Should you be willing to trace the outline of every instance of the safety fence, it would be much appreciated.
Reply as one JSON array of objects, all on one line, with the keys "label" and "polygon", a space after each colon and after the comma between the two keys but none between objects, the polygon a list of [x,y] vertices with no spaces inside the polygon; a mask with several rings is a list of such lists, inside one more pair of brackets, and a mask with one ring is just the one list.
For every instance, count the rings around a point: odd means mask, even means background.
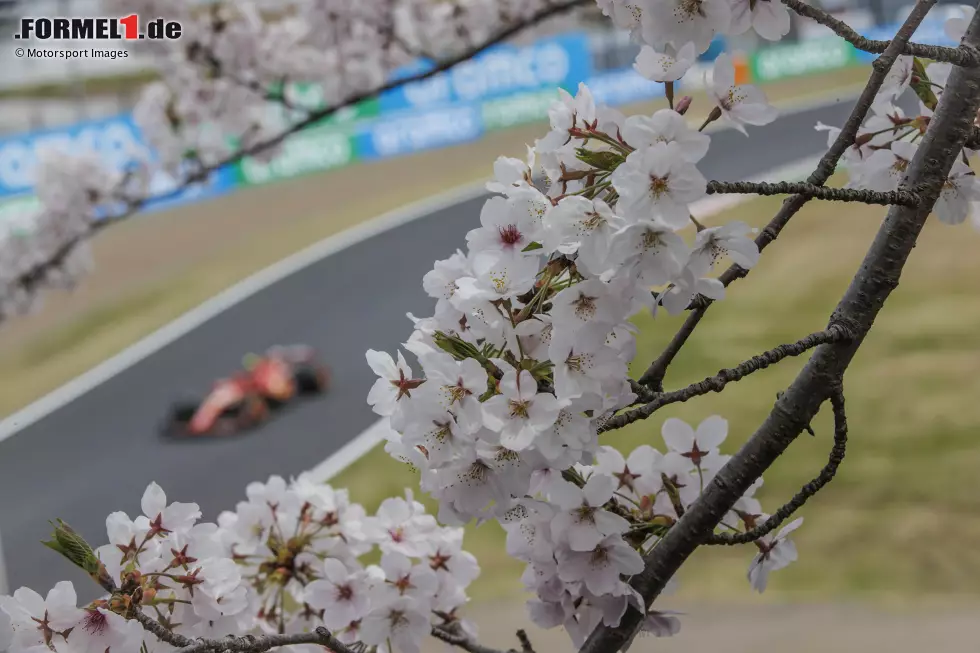
[{"label": "safety fence", "polygon": [[[178,190],[174,178],[160,171],[151,181],[151,194],[167,198],[148,202],[146,210],[157,210],[212,198],[243,188],[351,165],[356,162],[383,159],[477,140],[494,131],[546,118],[548,109],[561,88],[574,93],[580,81],[589,85],[597,101],[614,106],[655,99],[663,95],[663,85],[644,80],[629,66],[636,47],[624,42],[610,43],[609,36],[574,31],[524,46],[499,45],[448,71],[419,82],[407,84],[340,112],[286,139],[282,151],[269,162],[249,157],[214,172],[206,182]],[[92,149],[109,165],[122,169],[134,162],[132,152],[150,149],[130,114],[0,138],[0,235],[30,229],[30,209],[38,204],[33,192],[37,154],[45,146],[55,146],[67,152]],[[866,64],[873,59],[835,36],[761,48],[748,55],[734,55],[738,82],[763,83]],[[718,42],[677,88],[684,93],[710,81],[710,61],[725,45]],[[291,102],[313,111],[325,105],[318,88],[312,85],[297,85],[287,89]],[[951,45],[940,20],[922,25],[915,36],[922,42]],[[421,61],[397,72],[396,79],[425,72],[431,64]],[[868,38],[890,38],[898,25],[865,30]],[[293,117],[283,111],[278,118],[286,125]]]}]

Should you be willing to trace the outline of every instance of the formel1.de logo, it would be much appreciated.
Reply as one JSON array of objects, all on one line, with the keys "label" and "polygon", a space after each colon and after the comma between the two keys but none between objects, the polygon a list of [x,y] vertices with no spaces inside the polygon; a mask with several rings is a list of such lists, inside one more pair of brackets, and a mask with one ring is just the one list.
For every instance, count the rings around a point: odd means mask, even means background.
[{"label": "formel1.de logo", "polygon": [[28,17],[20,19],[20,32],[14,35],[15,39],[59,40],[74,41],[90,40],[101,41],[150,39],[151,40],[173,40],[181,38],[182,25],[178,22],[159,17],[142,24],[137,13],[122,17],[100,17],[96,18],[70,17]]}]

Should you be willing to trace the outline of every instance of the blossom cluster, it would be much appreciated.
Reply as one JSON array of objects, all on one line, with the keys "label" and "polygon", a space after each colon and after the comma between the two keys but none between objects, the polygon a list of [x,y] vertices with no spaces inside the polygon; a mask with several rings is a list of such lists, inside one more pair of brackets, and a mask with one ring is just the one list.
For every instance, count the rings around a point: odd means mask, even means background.
[{"label": "blossom cluster", "polygon": [[[927,62],[917,57],[902,55],[897,58],[858,132],[854,144],[847,149],[843,157],[849,176],[847,187],[879,191],[897,190],[920,144],[944,90],[953,65],[942,62]],[[962,154],[953,165],[934,208],[937,217],[943,224],[956,225],[965,222],[969,216],[976,228],[980,229],[980,182],[971,167],[971,161],[975,160],[978,145],[974,142],[963,149]],[[961,40],[974,13],[974,7],[963,5],[959,7],[963,15],[950,18],[944,23],[947,37],[957,42]],[[911,91],[916,98],[916,112],[907,116],[898,103]],[[827,132],[831,143],[840,132],[839,128],[818,123],[816,130]],[[980,118],[974,125],[980,127]]]},{"label": "blossom cluster", "polygon": [[8,216],[0,230],[0,321],[7,317],[25,313],[39,306],[40,295],[33,290],[40,286],[70,288],[92,267],[91,253],[84,239],[100,206],[111,201],[118,189],[120,178],[106,169],[97,156],[89,152],[67,157],[53,148],[40,150],[37,184],[37,192],[41,210],[25,207],[19,216]]},{"label": "blossom cluster", "polygon": [[[59,582],[44,598],[27,587],[0,598],[0,648],[14,653],[45,648],[58,653],[158,653],[176,648],[146,632],[134,615],[138,610],[170,632],[187,638],[302,633],[324,626],[345,643],[359,643],[385,651],[416,653],[434,625],[453,625],[473,634],[474,628],[456,614],[467,601],[465,587],[480,574],[476,559],[462,548],[463,529],[441,527],[411,495],[386,499],[372,517],[344,492],[302,475],[288,483],[280,477],[250,484],[235,511],[222,513],[215,524],[200,522],[201,512],[194,503],[168,503],[163,490],[152,482],[141,499],[142,514],[134,519],[118,511],[105,520],[109,542],[79,560],[76,538],[66,555],[89,572],[108,594],[80,608],[72,582]],[[361,558],[373,552],[381,553],[379,564],[364,565]],[[294,653],[317,653],[318,645],[296,645]],[[55,535],[76,537],[67,526],[61,524]]]},{"label": "blossom cluster", "polygon": [[[708,185],[698,166],[711,149],[706,125],[722,118],[739,130],[772,122],[777,113],[757,87],[738,84],[729,54],[715,59],[707,93],[713,104],[699,129],[687,123],[692,98],[674,99],[674,87],[716,35],[752,31],[776,41],[790,30],[787,8],[775,0],[596,0],[604,13],[642,45],[634,69],[650,80],[665,83],[669,109],[629,117],[595,102],[585,84],[573,96],[565,91],[549,111],[550,129],[521,159],[498,158],[478,227],[467,234],[467,249],[437,262],[421,283],[436,305],[432,316],[418,319],[404,347],[418,362],[372,350],[366,360],[379,377],[367,400],[395,431],[385,449],[421,470],[421,488],[439,502],[438,521],[409,495],[386,500],[373,517],[341,492],[302,476],[288,483],[278,476],[246,488],[247,500],[206,524],[196,504],[169,503],[160,487],[149,485],[136,520],[117,512],[107,519],[108,544],[93,551],[65,525],[58,525],[53,546],[89,572],[107,595],[80,608],[71,583],[59,583],[44,598],[26,587],[0,600],[0,649],[89,653],[172,650],[175,646],[147,636],[136,615],[185,638],[332,630],[342,642],[407,653],[418,653],[422,638],[440,623],[473,632],[458,614],[479,566],[462,548],[462,524],[495,520],[507,531],[507,553],[524,562],[529,614],[540,627],[564,627],[578,646],[597,625],[617,626],[628,606],[644,607],[628,580],[643,570],[644,560],[730,458],[719,450],[729,431],[725,419],[711,415],[695,427],[673,417],[662,422],[663,449],[643,445],[626,455],[598,440],[606,420],[652,392],[628,380],[637,345],[632,318],[642,311],[680,313],[699,295],[721,301],[726,287],[712,275],[722,256],[749,270],[760,257],[749,226],[740,222],[708,227],[693,214]],[[205,171],[233,153],[275,139],[285,123],[267,112],[271,102],[289,109],[288,123],[310,112],[290,94],[290,81],[318,84],[326,105],[340,105],[382,86],[398,66],[417,56],[448,56],[480,43],[508,22],[519,22],[550,4],[549,0],[467,1],[395,0],[216,3],[203,10],[191,2],[144,1],[139,12],[181,20],[185,37],[172,44],[159,44],[162,81],[147,88],[135,117],[170,172]],[[29,305],[33,286],[19,281],[87,232],[99,214],[132,197],[119,189],[145,182],[148,165],[117,174],[86,158],[47,157],[37,184],[44,208],[34,237],[0,240],[0,311]],[[900,181],[941,95],[949,66],[901,57],[847,158],[853,187],[892,191]],[[771,574],[798,556],[788,536],[801,524],[801,518],[756,540],[747,580],[763,592]],[[969,149],[946,183],[936,211],[943,222],[962,223],[980,190],[969,167]],[[748,532],[768,518],[755,496],[760,478],[716,527],[723,532]],[[674,613],[647,612],[642,628],[661,637],[678,632]],[[910,87],[919,99],[919,116],[906,119],[895,102]],[[50,281],[74,279],[79,260],[66,255]],[[965,22],[954,18],[946,27],[961,37]],[[382,553],[378,565],[361,562],[375,548]]]},{"label": "blossom cluster", "polygon": [[[695,430],[676,419],[664,423],[665,454],[644,445],[624,459],[615,449],[599,446],[598,430],[608,417],[638,400],[627,374],[637,349],[631,318],[643,310],[681,312],[698,293],[721,300],[725,287],[710,274],[722,254],[748,269],[760,256],[748,225],[738,222],[707,228],[692,215],[692,204],[706,195],[706,181],[696,167],[709,150],[710,136],[688,125],[685,115],[690,99],[648,116],[628,116],[594,102],[588,88],[581,84],[575,97],[565,92],[550,110],[551,131],[528,150],[527,161],[503,157],[497,160],[479,227],[467,234],[468,249],[439,262],[423,279],[424,289],[436,302],[434,316],[415,320],[415,330],[403,347],[417,358],[424,374],[417,377],[403,353],[367,352],[367,361],[379,377],[367,399],[396,431],[386,450],[422,470],[421,488],[440,502],[439,520],[453,525],[496,518],[508,532],[508,553],[528,563],[523,581],[537,596],[528,604],[533,620],[543,627],[563,626],[578,645],[599,622],[616,626],[630,602],[641,602],[626,580],[643,569],[643,556],[696,498],[727,458],[717,450],[727,434],[727,422],[711,417]],[[732,61],[724,54],[713,65],[716,114],[736,123],[772,121],[776,114],[759,89],[735,86]],[[764,589],[768,572],[796,558],[790,544],[763,540],[749,576],[756,589]],[[762,514],[752,488],[722,528],[752,527]],[[676,622],[656,613],[644,626],[660,635],[676,631]],[[691,244],[680,234],[690,226],[696,231]],[[545,181],[538,187],[539,167]]]},{"label": "blossom cluster", "polygon": [[[60,147],[39,155],[33,180],[41,207],[25,209],[21,221],[26,227],[15,235],[0,234],[0,321],[39,306],[43,289],[74,286],[92,267],[86,241],[97,218],[120,216],[139,208],[150,192],[148,181],[160,169],[176,179],[179,186],[202,182],[210,171],[248,149],[256,159],[269,160],[279,153],[285,131],[292,130],[318,109],[343,106],[382,87],[400,67],[420,57],[440,60],[478,47],[498,32],[562,1],[558,0],[316,0],[240,0],[202,4],[199,0],[107,0],[102,9],[109,15],[140,14],[179,22],[183,28],[180,40],[143,40],[132,47],[149,50],[160,79],[144,87],[132,115],[150,149],[130,152],[136,163],[124,170],[113,169],[92,150],[66,152]],[[303,88],[318,89],[313,103]]]},{"label": "blossom cluster", "polygon": [[[182,38],[171,42],[140,43],[139,47],[159,49],[161,80],[147,86],[134,112],[134,118],[168,170],[186,175],[188,163],[203,169],[213,166],[236,151],[269,141],[284,129],[324,106],[340,106],[383,86],[399,68],[420,57],[441,60],[465,52],[492,38],[495,33],[548,7],[563,4],[558,0],[454,0],[435,2],[428,0],[330,0],[242,1],[214,3],[204,12],[196,0],[165,2],[158,0],[112,0],[120,11],[133,11],[138,4],[141,15],[164,16],[182,23]],[[277,142],[254,153],[260,160],[276,156],[282,144]],[[301,86],[312,86],[318,90],[315,105],[305,98]]]}]

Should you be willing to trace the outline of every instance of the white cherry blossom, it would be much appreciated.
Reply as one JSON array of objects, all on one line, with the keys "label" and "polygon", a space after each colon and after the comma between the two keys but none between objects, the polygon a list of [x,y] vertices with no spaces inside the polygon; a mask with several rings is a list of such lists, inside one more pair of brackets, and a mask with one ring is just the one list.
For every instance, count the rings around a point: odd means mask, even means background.
[{"label": "white cherry blossom", "polygon": [[934,207],[935,212],[940,221],[949,225],[957,225],[963,223],[969,214],[971,202],[980,200],[980,182],[971,168],[961,161],[956,161],[950,171]]},{"label": "white cherry blossom", "polygon": [[768,101],[763,91],[752,85],[736,85],[734,67],[730,56],[724,52],[715,59],[709,88],[709,92],[724,117],[737,129],[747,135],[744,125],[762,126],[771,123],[777,118],[778,112]]},{"label": "white cherry blossom", "polygon": [[633,67],[641,76],[652,81],[661,82],[673,82],[683,77],[695,62],[697,56],[696,47],[693,42],[689,42],[676,49],[668,45],[664,46],[664,51],[660,52],[649,46],[643,46],[638,54]]},{"label": "white cherry blossom", "polygon": [[[795,544],[787,537],[794,531],[802,525],[803,518],[798,518],[781,528],[775,536],[770,534],[760,539],[757,544],[760,550],[750,564],[748,572],[748,578],[753,588],[761,594],[767,588],[769,573],[782,569],[797,560],[798,554]],[[762,515],[763,520],[768,516]]]},{"label": "white cherry blossom", "polygon": [[778,0],[735,0],[732,4],[732,20],[730,34],[740,34],[752,29],[760,36],[770,41],[778,41],[789,32],[791,25],[790,15],[786,6]]},{"label": "white cherry blossom", "polygon": [[728,31],[731,21],[731,8],[728,0],[701,0],[697,2],[686,0],[659,0],[645,3],[641,17],[642,36],[646,43],[656,48],[661,48],[668,44],[677,47],[681,47],[690,42],[694,43],[698,54],[706,51],[715,35]]},{"label": "white cherry blossom", "polygon": [[556,541],[566,542],[572,551],[592,551],[607,536],[621,534],[629,528],[629,523],[623,518],[602,508],[612,498],[616,483],[612,477],[601,474],[594,474],[582,488],[565,481],[556,481],[551,490],[551,499],[562,509],[551,522],[552,536]]},{"label": "white cherry blossom", "polygon": [[552,394],[545,392],[538,392],[538,386],[531,373],[525,370],[510,370],[505,372],[498,385],[500,393],[483,403],[484,421],[488,428],[500,433],[500,444],[515,451],[519,451],[531,445],[535,437],[554,423],[560,409],[557,399]]},{"label": "white cherry blossom", "polygon": [[657,143],[678,143],[681,156],[691,163],[697,163],[707,154],[710,142],[710,136],[692,129],[682,115],[670,109],[661,109],[650,116],[638,115],[630,116],[625,120],[622,131],[623,138],[632,146],[636,148],[651,147]]},{"label": "white cherry blossom", "polygon": [[659,219],[672,228],[679,229],[689,222],[689,205],[706,195],[706,179],[684,156],[684,149],[679,143],[660,143],[633,152],[613,173],[612,182],[620,196],[620,208],[626,219],[645,220]]},{"label": "white cherry blossom", "polygon": [[390,416],[395,411],[397,403],[411,397],[411,392],[421,385],[421,380],[414,379],[412,370],[400,351],[397,355],[397,363],[387,353],[369,350],[366,355],[368,363],[373,371],[380,377],[373,385],[368,396],[368,402],[379,415]]}]

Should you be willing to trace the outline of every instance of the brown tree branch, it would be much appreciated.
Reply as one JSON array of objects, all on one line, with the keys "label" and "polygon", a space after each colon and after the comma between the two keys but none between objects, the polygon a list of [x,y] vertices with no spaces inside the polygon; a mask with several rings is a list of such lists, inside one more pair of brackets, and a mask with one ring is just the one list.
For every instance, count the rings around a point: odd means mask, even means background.
[{"label": "brown tree branch", "polygon": [[530,640],[525,630],[519,629],[516,633],[517,638],[521,644],[522,649],[522,653],[536,653]]},{"label": "brown tree branch", "polygon": [[[837,137],[806,181],[810,186],[823,186],[835,171],[839,160],[855,140],[858,130],[866,117],[890,69],[915,30],[937,0],[920,0],[898,32],[888,48],[873,64],[873,70],[866,87]],[[667,347],[638,380],[642,383],[656,391],[662,391],[664,378],[667,369],[695,329],[712,302],[707,300],[689,314],[684,323]],[[797,194],[785,200],[782,207],[756,238],[755,242],[761,252],[776,239],[788,223],[809,200],[809,196]],[[733,264],[718,278],[726,287],[734,281],[747,275],[749,270]]]},{"label": "brown tree branch", "polygon": [[[921,188],[922,203],[916,208],[894,206],[889,210],[865,258],[833,314],[832,320],[848,323],[854,330],[854,339],[819,346],[802,371],[777,402],[769,416],[752,437],[716,475],[699,498],[645,558],[645,569],[630,581],[649,609],[670,579],[743,494],[787,449],[814,417],[823,401],[831,396],[891,292],[897,287],[902,271],[948,175],[972,129],[980,102],[980,68],[956,67],[951,74],[932,121],[906,173],[904,185]],[[597,627],[579,653],[613,653],[628,645],[637,632],[645,613],[630,607],[617,628]],[[980,12],[975,13],[963,41],[973,47],[980,45]],[[932,3],[921,0],[907,22],[921,19]],[[901,47],[901,34],[906,32],[905,27],[891,46]]]},{"label": "brown tree branch", "polygon": [[216,162],[201,167],[188,175],[169,192],[153,196],[140,198],[130,198],[126,203],[126,208],[117,215],[111,216],[91,224],[89,231],[66,241],[51,257],[38,263],[10,283],[23,289],[30,293],[43,284],[48,274],[62,266],[74,250],[82,243],[106,227],[126,219],[139,211],[149,202],[172,199],[190,185],[206,181],[212,173],[221,168],[280,144],[291,135],[314,125],[347,107],[378,96],[383,93],[408,84],[425,80],[442,73],[507,40],[519,33],[548,19],[589,3],[594,0],[566,0],[558,4],[549,5],[531,16],[501,31],[481,44],[442,62],[428,71],[387,83],[370,91],[359,93],[340,103],[309,112],[305,117],[275,135],[239,150]]},{"label": "brown tree branch", "polygon": [[644,406],[621,413],[605,422],[599,430],[600,433],[622,428],[636,421],[647,418],[664,406],[687,401],[693,398],[713,392],[721,392],[730,382],[736,382],[757,371],[765,369],[788,357],[795,357],[822,344],[842,341],[851,337],[851,330],[843,323],[833,323],[825,330],[814,333],[794,343],[784,344],[755,356],[733,368],[723,369],[715,375],[676,391],[658,393]]},{"label": "brown tree branch", "polygon": [[180,648],[194,645],[194,641],[167,628],[159,622],[143,612],[138,607],[135,611],[135,619],[148,631],[164,642]]},{"label": "brown tree branch", "polygon": [[232,653],[262,653],[276,647],[302,644],[316,644],[325,647],[334,653],[355,653],[352,649],[338,640],[325,627],[318,627],[313,632],[281,635],[277,634],[258,636],[230,637],[219,639],[200,639],[190,645],[177,649],[176,653],[209,653],[213,652]]},{"label": "brown tree branch", "polygon": [[709,181],[706,188],[707,194],[755,194],[765,196],[788,194],[804,195],[810,198],[830,201],[857,202],[874,205],[898,205],[914,207],[918,205],[919,199],[916,193],[908,190],[900,190],[885,192],[861,189],[832,188],[821,185],[814,185],[803,182],[733,182]]},{"label": "brown tree branch", "polygon": [[834,416],[834,444],[827,463],[817,477],[802,487],[800,491],[788,502],[782,506],[761,524],[743,533],[728,533],[712,534],[703,543],[711,545],[738,545],[753,542],[772,532],[804,505],[809,499],[814,496],[835,477],[837,471],[845,456],[848,435],[844,399],[842,387],[838,385],[832,389],[830,399]]},{"label": "brown tree branch", "polygon": [[[799,15],[809,18],[830,29],[857,49],[876,54],[884,53],[892,41],[867,39],[844,22],[832,16],[823,10],[797,0],[781,0],[786,6]],[[905,44],[900,54],[909,55],[949,63],[960,66],[980,66],[980,51],[973,47],[961,45],[956,48],[921,44],[909,42]]]},{"label": "brown tree branch", "polygon": [[[151,618],[141,612],[137,612],[136,619],[149,631],[163,641],[179,648],[174,653],[262,653],[276,647],[305,644],[316,644],[324,647],[335,653],[355,653],[354,649],[342,643],[324,627],[318,627],[313,632],[290,634],[278,634],[258,636],[248,635],[241,637],[232,636],[220,639],[207,639],[201,638],[194,640],[172,632]],[[431,633],[433,637],[471,653],[505,653],[479,644],[460,632],[458,628],[444,625],[433,627]],[[535,653],[524,630],[519,630],[516,635],[522,646],[522,653]],[[518,653],[512,650],[506,653]]]},{"label": "brown tree branch", "polygon": [[[462,649],[468,653],[504,653],[504,652],[481,645],[461,632],[460,628],[453,628],[446,626],[437,626],[432,628],[431,633],[433,637],[451,645]],[[506,653],[518,653],[515,651],[511,650]]]}]

